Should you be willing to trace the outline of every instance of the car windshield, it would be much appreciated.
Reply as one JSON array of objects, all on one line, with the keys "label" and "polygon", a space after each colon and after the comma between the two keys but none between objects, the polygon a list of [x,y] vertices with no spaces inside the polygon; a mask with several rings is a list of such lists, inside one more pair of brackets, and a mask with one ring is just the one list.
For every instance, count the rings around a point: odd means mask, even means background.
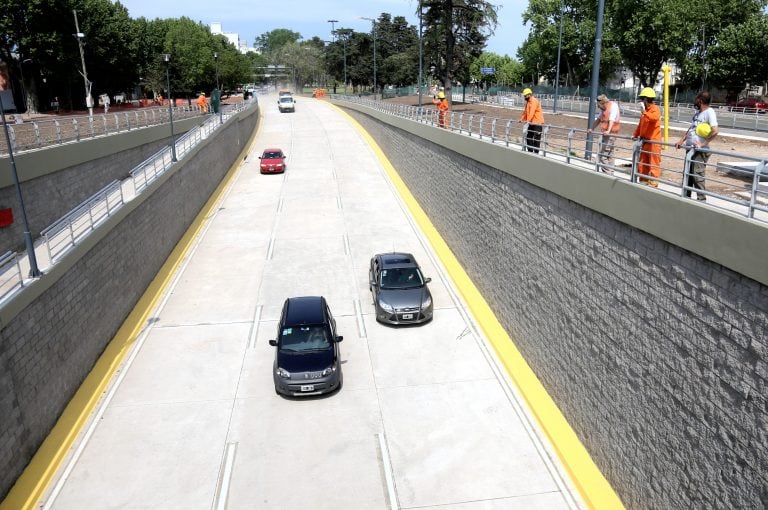
[{"label": "car windshield", "polygon": [[282,158],[282,153],[278,152],[265,152],[263,155],[263,159],[278,159]]},{"label": "car windshield", "polygon": [[381,271],[381,289],[398,289],[417,288],[423,286],[423,279],[418,268],[413,267],[411,268],[397,268],[385,269]]},{"label": "car windshield", "polygon": [[284,96],[280,98],[281,103],[282,102],[293,102],[292,97],[288,96]]},{"label": "car windshield", "polygon": [[282,330],[279,344],[281,351],[294,352],[300,352],[322,350],[327,349],[331,347],[330,336],[326,326],[320,325],[304,325],[306,326],[286,327]]}]

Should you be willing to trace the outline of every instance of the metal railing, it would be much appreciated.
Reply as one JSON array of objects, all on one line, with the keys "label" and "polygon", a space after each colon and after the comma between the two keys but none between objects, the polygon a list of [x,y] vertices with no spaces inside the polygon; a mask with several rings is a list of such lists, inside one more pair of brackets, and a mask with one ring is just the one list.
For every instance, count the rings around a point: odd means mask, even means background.
[{"label": "metal railing", "polygon": [[[444,117],[445,128],[458,133],[515,149],[536,153],[540,156],[556,159],[572,166],[612,175],[635,183],[653,186],[659,190],[685,197],[699,195],[697,186],[704,186],[700,196],[706,199],[707,206],[725,209],[762,222],[768,221],[768,156],[756,156],[708,149],[676,148],[674,144],[636,140],[626,136],[594,134],[587,130],[551,125],[543,125],[539,147],[530,146],[528,139],[528,125],[519,123],[516,119],[498,118],[464,112],[448,111]],[[364,105],[380,112],[439,127],[440,118],[436,108],[404,105],[351,96],[332,96],[333,99]],[[661,163],[653,168],[641,164],[641,155],[661,152]],[[705,156],[707,160],[699,163],[691,160],[697,153]],[[592,141],[592,151],[586,152],[587,141]],[[612,150],[600,160],[600,155],[611,146]],[[656,177],[640,172],[650,170]],[[693,172],[697,168],[701,170],[701,177]]]},{"label": "metal railing", "polygon": [[[716,108],[718,119],[718,123],[721,128],[742,129],[754,131],[768,131],[768,114],[754,109],[721,106]],[[467,102],[475,102],[507,107],[517,107],[522,109],[525,101],[519,93],[502,92],[495,96],[467,95]],[[571,112],[587,115],[589,111],[589,97],[580,97],[558,96],[557,109],[562,112]],[[683,104],[676,104],[670,107],[670,121],[688,123],[696,112],[693,105]],[[620,108],[622,116],[627,117],[639,118],[642,112],[641,103],[633,102],[617,102]],[[542,108],[549,109],[553,107],[554,99],[552,95],[540,95],[536,97],[541,101]],[[460,100],[460,94],[453,94],[454,101]]]},{"label": "metal railing", "polygon": [[[11,146],[15,153],[55,145],[124,132],[130,130],[169,123],[168,107],[154,107],[103,114],[37,119],[17,124],[8,124]],[[201,108],[196,105],[173,108],[174,121],[203,115]],[[0,138],[0,155],[9,154],[6,139]]]},{"label": "metal railing", "polygon": [[[42,261],[47,260],[49,267],[54,265],[109,217],[147,188],[148,185],[172,165],[170,148],[166,147],[135,167],[124,181],[115,180],[97,192],[64,216],[42,231],[39,246],[43,253],[37,256]],[[210,115],[202,125],[191,130],[176,140],[177,158],[181,159],[186,155],[199,143],[235,114],[257,104],[255,100],[233,105],[223,110],[221,115]],[[9,299],[25,285],[22,266],[26,259],[21,255],[10,251],[0,257],[0,303]],[[134,195],[126,196],[124,189],[133,189]]]}]

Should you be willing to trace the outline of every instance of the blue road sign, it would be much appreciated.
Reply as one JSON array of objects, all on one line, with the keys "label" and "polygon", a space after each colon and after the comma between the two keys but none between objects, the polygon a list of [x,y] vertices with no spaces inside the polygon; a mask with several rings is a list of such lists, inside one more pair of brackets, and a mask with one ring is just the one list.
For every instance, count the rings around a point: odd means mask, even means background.
[{"label": "blue road sign", "polygon": [[481,74],[495,74],[495,68],[480,68]]}]

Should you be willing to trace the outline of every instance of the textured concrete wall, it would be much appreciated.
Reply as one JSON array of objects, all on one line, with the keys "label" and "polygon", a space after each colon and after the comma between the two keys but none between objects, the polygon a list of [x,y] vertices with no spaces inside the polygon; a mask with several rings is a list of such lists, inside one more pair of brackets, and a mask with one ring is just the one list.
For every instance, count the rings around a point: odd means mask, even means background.
[{"label": "textured concrete wall", "polygon": [[249,140],[258,122],[258,109],[254,108],[241,114],[213,136],[204,141],[187,157],[152,184],[148,191],[127,204],[57,265],[0,311],[0,467],[0,500],[4,497],[55,423],[64,408],[181,237]]},{"label": "textured concrete wall", "polygon": [[[503,324],[628,508],[765,508],[768,504],[768,286],[633,226],[665,210],[668,224],[655,226],[667,239],[681,239],[706,251],[707,244],[729,241],[730,231],[745,228],[753,238],[729,249],[733,252],[768,247],[765,227],[739,224],[720,232],[720,219],[705,217],[709,212],[684,200],[621,183],[603,184],[614,179],[569,168],[521,152],[507,151],[497,156],[492,145],[413,123],[404,130],[373,117],[349,111],[375,138],[498,315]],[[498,163],[494,168],[445,147],[464,147]],[[709,224],[710,236],[701,240],[690,237],[699,220]],[[624,215],[625,222],[596,211],[608,209],[618,193],[616,216]],[[674,232],[677,220],[687,217],[687,231]],[[561,186],[574,200],[550,191]],[[734,267],[744,263],[730,258]],[[765,261],[765,249],[757,257]]]},{"label": "textured concrete wall", "polygon": [[[19,154],[15,158],[31,233],[34,239],[39,237],[40,232],[114,180],[124,179],[134,167],[168,144],[170,139],[168,124],[133,130],[117,135],[111,135]],[[24,251],[23,224],[17,193],[12,180],[8,157],[0,159],[0,208],[12,207],[15,220],[13,225],[0,229],[0,253],[10,250]],[[202,123],[206,117],[198,117],[174,122],[177,136]]]}]

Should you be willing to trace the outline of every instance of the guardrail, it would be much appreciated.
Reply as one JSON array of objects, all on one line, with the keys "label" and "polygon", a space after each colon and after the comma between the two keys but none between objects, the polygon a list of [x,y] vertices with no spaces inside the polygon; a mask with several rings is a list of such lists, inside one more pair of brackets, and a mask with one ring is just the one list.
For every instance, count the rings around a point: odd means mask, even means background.
[{"label": "guardrail", "polygon": [[[11,146],[14,153],[34,149],[108,135],[161,124],[169,123],[169,114],[167,106],[102,114],[86,115],[27,121],[17,124],[8,124]],[[173,108],[173,116],[175,120],[203,115],[201,108],[196,105]],[[0,155],[9,154],[5,138],[0,137]]]},{"label": "guardrail", "polygon": [[[47,260],[46,268],[54,265],[109,217],[147,188],[150,183],[173,165],[170,148],[166,147],[132,169],[127,178],[122,181],[115,180],[103,188],[41,232],[40,246],[44,253],[36,254],[41,262]],[[177,159],[183,158],[199,143],[235,114],[257,104],[255,100],[230,106],[222,111],[222,115],[210,115],[202,125],[191,130],[176,140]],[[10,251],[0,257],[0,303],[12,298],[26,284],[22,268],[26,260],[25,256]],[[124,192],[127,188],[129,192],[129,196]],[[131,188],[134,193],[130,195]]]},{"label": "guardrail", "polygon": [[[552,125],[543,126],[539,148],[529,145],[527,138],[528,124],[519,124],[516,119],[499,118],[461,112],[448,111],[444,121],[446,129],[514,149],[532,152],[584,169],[611,174],[637,184],[650,185],[662,191],[685,197],[703,198],[707,206],[725,209],[755,220],[768,223],[768,181],[768,156],[761,157],[709,149],[677,148],[673,143],[652,142],[661,149],[662,154],[658,177],[650,178],[640,173],[639,159],[645,152],[642,140],[634,140],[625,136],[603,136],[586,130]],[[439,117],[437,109],[383,102],[354,96],[336,96],[332,99],[364,105],[380,112],[439,127]],[[707,162],[698,163],[690,161],[696,153],[704,153]],[[701,178],[695,176],[693,162],[704,170]],[[610,154],[602,158],[598,156],[607,151],[612,146]],[[589,141],[593,150],[586,151]]]},{"label": "guardrail", "polygon": [[[719,126],[735,129],[744,129],[754,131],[768,131],[768,114],[754,109],[722,106],[716,108]],[[508,107],[518,107],[522,109],[524,102],[522,96],[516,93],[502,93],[495,96],[467,95],[468,101]],[[559,96],[557,102],[558,111],[565,112],[572,112],[587,115],[589,111],[589,98],[579,97]],[[696,112],[692,105],[677,104],[670,107],[670,121],[688,123]],[[622,116],[638,118],[643,111],[637,102],[617,102],[621,110]],[[551,95],[537,96],[543,108],[552,109],[555,100]],[[461,100],[461,94],[453,94],[454,101]]]}]

